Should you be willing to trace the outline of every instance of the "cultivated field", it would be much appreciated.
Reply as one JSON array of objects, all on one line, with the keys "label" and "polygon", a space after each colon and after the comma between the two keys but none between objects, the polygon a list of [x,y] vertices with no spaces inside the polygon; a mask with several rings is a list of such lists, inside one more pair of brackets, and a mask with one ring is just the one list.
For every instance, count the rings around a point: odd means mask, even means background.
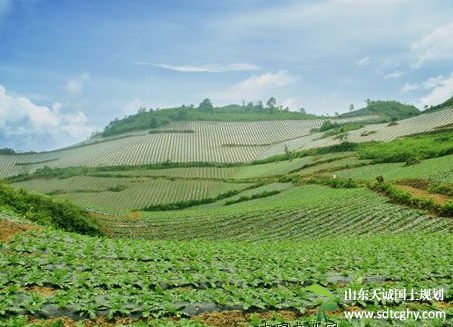
[{"label": "cultivated field", "polygon": [[[23,164],[17,165],[11,157],[3,156],[2,174],[10,175],[22,168],[24,173],[43,166],[71,166],[76,162],[81,166],[58,170],[47,169],[42,175],[22,175],[9,179],[13,191],[0,193],[0,326],[31,327],[30,322],[47,327],[133,326],[198,327],[262,326],[280,323],[313,325],[324,300],[306,288],[316,283],[331,291],[336,308],[328,313],[329,319],[344,327],[405,326],[449,327],[453,313],[452,247],[453,243],[453,142],[450,130],[391,140],[409,134],[432,130],[450,123],[453,110],[448,110],[400,121],[395,125],[371,125],[348,133],[347,141],[375,140],[380,142],[318,149],[307,152],[292,152],[287,150],[337,144],[339,140],[310,132],[309,122],[291,121],[229,123],[189,122],[170,125],[167,133],[148,134],[144,132],[80,147],[42,154],[14,156]],[[413,301],[363,300],[343,300],[346,289],[442,289],[443,297]],[[345,319],[344,312],[381,311],[386,310],[444,311],[447,318],[417,321]],[[101,236],[91,237],[71,232],[81,227],[66,214],[61,222],[62,208],[71,209],[95,225]],[[167,160],[176,161],[212,161],[178,165],[135,166]],[[259,163],[247,162],[261,156],[267,157],[276,149],[284,155]],[[194,129],[195,133],[175,133],[173,128]],[[70,206],[66,199],[86,209]],[[237,162],[222,166],[213,162]],[[371,129],[377,132],[356,137]],[[18,187],[37,192],[16,191]]]},{"label": "cultivated field", "polygon": [[[258,159],[267,158],[273,155],[284,153],[286,147],[289,150],[325,146],[340,143],[332,138],[320,138],[320,133],[311,133],[313,129],[322,126],[324,119],[311,120],[266,121],[252,122],[177,122],[160,129],[163,133],[148,134],[148,131],[96,140],[98,142],[52,152],[29,155],[0,155],[0,178],[34,171],[45,166],[54,167],[84,166],[91,167],[129,165],[140,165],[165,161],[178,162],[248,162]],[[395,126],[390,127],[386,124],[370,125],[362,130],[349,132],[348,140],[358,142],[377,140],[390,140],[397,137],[434,129],[453,122],[453,108],[424,115],[401,121]],[[370,120],[370,116],[343,119],[328,119],[339,123]],[[369,129],[377,132],[365,137],[359,135]],[[190,130],[194,133],[175,133],[175,130]]]}]

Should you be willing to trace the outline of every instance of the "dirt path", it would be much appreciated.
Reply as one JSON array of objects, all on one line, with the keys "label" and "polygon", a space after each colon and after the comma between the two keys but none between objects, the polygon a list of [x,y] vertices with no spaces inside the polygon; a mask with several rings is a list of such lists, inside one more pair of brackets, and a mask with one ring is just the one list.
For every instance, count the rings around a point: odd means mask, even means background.
[{"label": "dirt path", "polygon": [[401,185],[395,185],[398,189],[409,192],[410,193],[414,196],[419,198],[430,199],[434,200],[436,203],[440,204],[444,204],[448,202],[453,200],[452,198],[438,194],[435,194],[427,192],[427,191],[412,187],[413,186]]}]

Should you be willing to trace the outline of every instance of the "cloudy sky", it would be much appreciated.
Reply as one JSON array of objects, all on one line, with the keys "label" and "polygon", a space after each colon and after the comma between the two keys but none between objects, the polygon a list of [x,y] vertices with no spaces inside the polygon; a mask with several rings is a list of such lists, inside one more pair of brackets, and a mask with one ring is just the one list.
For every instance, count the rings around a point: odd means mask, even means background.
[{"label": "cloudy sky", "polygon": [[365,99],[393,99],[423,107],[444,101],[453,94],[453,3],[449,0],[231,0],[225,1],[187,0],[67,0],[57,1],[35,0],[0,0],[0,148],[7,146],[22,150],[47,150],[71,144],[89,136],[92,131],[101,130],[108,121],[135,112],[140,106],[161,107],[198,103],[205,97],[211,98],[215,105],[253,101],[275,96],[279,102],[295,110],[302,106],[312,113],[322,114],[346,111],[350,103],[361,108]]}]

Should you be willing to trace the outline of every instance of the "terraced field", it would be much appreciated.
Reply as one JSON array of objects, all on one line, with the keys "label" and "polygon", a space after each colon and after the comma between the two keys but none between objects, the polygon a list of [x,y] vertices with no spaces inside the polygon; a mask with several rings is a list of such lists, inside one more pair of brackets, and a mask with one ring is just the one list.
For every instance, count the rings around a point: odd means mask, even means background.
[{"label": "terraced field", "polygon": [[148,238],[152,240],[167,239],[190,240],[194,239],[247,241],[296,240],[315,238],[319,239],[344,236],[353,237],[367,235],[403,233],[409,231],[453,231],[453,219],[434,218],[426,214],[388,203],[385,198],[365,189],[333,189],[326,187],[313,185],[292,188],[277,195],[222,207],[188,209],[181,211],[145,213],[141,219],[129,219],[125,217],[99,216],[98,220],[116,237]]},{"label": "terraced field", "polygon": [[349,142],[357,143],[375,141],[381,141],[386,142],[401,137],[424,132],[431,131],[453,124],[453,107],[445,110],[424,114],[400,121],[395,126],[389,126],[389,123],[368,125],[360,129],[348,132],[346,138],[341,140],[334,137],[323,138],[323,133],[316,133],[291,140],[286,141],[273,145],[267,150],[259,155],[257,159],[263,159],[278,154],[283,153],[285,148],[292,150],[310,149],[315,148],[338,144],[346,140]]},{"label": "terraced field", "polygon": [[339,177],[350,178],[362,180],[370,180],[375,178],[380,175],[387,179],[412,178],[419,178],[430,179],[442,182],[453,182],[453,155],[438,158],[428,159],[417,164],[408,166],[403,163],[393,163],[377,164],[356,168],[341,170],[335,172]]},{"label": "terraced field", "polygon": [[[169,161],[180,162],[249,162],[259,157],[273,145],[310,134],[312,129],[321,126],[324,120],[310,120],[269,121],[251,122],[183,122],[173,123],[164,128],[160,129],[163,133],[148,134],[148,131],[117,137],[102,139],[70,148],[44,153],[29,155],[0,155],[0,177],[4,177],[32,171],[45,166],[54,167],[84,166],[91,167],[127,165],[137,165]],[[343,119],[328,119],[332,121],[344,122],[369,120],[372,116]],[[189,130],[195,133],[174,133],[173,130]]]},{"label": "terraced field", "polygon": [[332,160],[349,157],[353,155],[353,153],[347,152],[335,153],[317,156],[312,156],[284,161],[275,162],[264,164],[240,167],[232,177],[233,179],[257,178],[280,175],[293,172],[308,166],[315,165]]},{"label": "terraced field", "polygon": [[[339,307],[328,316],[342,327],[375,326],[419,326],[448,327],[453,316],[452,266],[453,219],[444,217],[444,211],[436,210],[409,197],[402,197],[404,205],[396,204],[395,198],[376,187],[392,184],[360,182],[382,175],[386,182],[401,178],[415,178],[453,182],[453,155],[419,161],[417,156],[408,167],[402,163],[372,164],[370,160],[360,160],[361,146],[357,152],[340,152],[256,165],[239,164],[232,167],[193,167],[185,168],[119,167],[116,171],[105,169],[71,169],[28,178],[12,185],[67,199],[90,210],[79,210],[89,222],[92,217],[101,225],[106,237],[90,237],[58,231],[48,227],[21,228],[20,224],[31,224],[24,217],[34,218],[27,210],[14,213],[12,208],[19,210],[8,198],[0,204],[0,326],[23,327],[34,318],[52,318],[47,327],[91,327],[96,324],[108,326],[127,324],[137,327],[153,326],[166,327],[184,326],[199,327],[261,326],[286,322],[312,324],[324,300],[306,289],[315,283],[329,289]],[[71,149],[47,153],[46,157],[18,155],[19,163],[9,160],[2,173],[9,174],[20,169],[30,170],[43,165],[73,164],[77,159],[82,166],[104,166],[165,161],[168,155],[176,161],[248,161],[289,142],[295,145],[303,138],[319,138],[319,134],[306,136],[308,121],[277,122],[273,127],[264,122],[238,124],[202,122],[173,124],[170,128],[193,129],[194,133],[141,133]],[[344,290],[390,288],[412,289],[437,288],[446,294],[442,299],[390,302],[386,300],[343,301]],[[389,310],[446,311],[447,319],[423,321],[377,320],[360,321],[344,319],[344,312]],[[431,123],[424,123],[423,115],[411,119],[411,128],[403,120],[395,126],[375,125],[377,132],[368,136],[393,138],[408,133],[434,128],[449,122],[451,110],[429,115]],[[411,137],[410,142],[397,141],[400,146],[366,145],[380,160],[393,151],[401,154],[401,146],[411,153],[443,139],[442,146],[422,153],[428,157],[450,153],[451,140],[443,135],[430,136],[432,143]],[[175,202],[209,199],[209,203],[193,201],[183,210],[176,210]],[[47,207],[62,202],[71,208],[66,202],[40,197]],[[317,139],[313,144],[334,144],[337,140]],[[6,228],[17,234],[14,238],[4,238]],[[10,197],[15,201],[22,192],[11,190]],[[449,208],[449,198],[445,196],[441,209]],[[153,205],[163,205],[142,211],[130,211]],[[75,158],[86,150],[93,156]],[[287,140],[277,144],[266,143],[272,140]],[[87,324],[74,322],[89,317]],[[54,318],[69,317],[59,322]]]},{"label": "terraced field", "polygon": [[[135,170],[133,169],[125,171],[119,171],[103,172],[102,175],[109,176],[143,177],[161,177],[163,176],[172,178],[191,179],[217,179],[221,180],[228,179],[234,176],[240,168],[238,167],[227,167],[223,168],[213,167],[190,167],[186,168],[155,169],[143,170]],[[98,175],[101,173],[96,173]]]},{"label": "terraced field", "polygon": [[215,197],[220,194],[235,190],[240,190],[253,185],[245,183],[225,183],[217,181],[191,180],[190,181],[147,178],[119,178],[83,176],[77,176],[66,179],[47,179],[33,180],[12,184],[16,186],[43,193],[56,193],[58,197],[66,198],[85,207],[103,208],[107,210],[118,210],[125,211],[133,209],[141,209],[147,206],[154,205]]},{"label": "terraced field", "polygon": [[[324,120],[261,121],[257,122],[177,122],[160,129],[168,132],[149,134],[145,131],[138,133],[103,139],[76,147],[45,153],[29,155],[0,155],[0,177],[4,177],[32,171],[45,166],[54,167],[85,166],[90,167],[146,164],[166,161],[179,162],[247,162],[283,153],[286,149],[293,150],[318,147],[336,144],[340,141],[330,138],[319,138],[323,135],[319,133],[312,134],[311,130],[321,126]],[[387,126],[387,124],[371,125],[359,130],[348,132],[348,140],[354,142],[363,142],[375,140],[387,141],[402,136],[435,129],[453,122],[453,108],[437,112],[423,115],[398,122],[397,126]],[[372,117],[357,117],[345,119],[328,119],[339,122],[366,121]],[[173,130],[193,130],[195,133],[174,133]],[[372,130],[377,132],[368,136],[361,136],[363,132]]]}]

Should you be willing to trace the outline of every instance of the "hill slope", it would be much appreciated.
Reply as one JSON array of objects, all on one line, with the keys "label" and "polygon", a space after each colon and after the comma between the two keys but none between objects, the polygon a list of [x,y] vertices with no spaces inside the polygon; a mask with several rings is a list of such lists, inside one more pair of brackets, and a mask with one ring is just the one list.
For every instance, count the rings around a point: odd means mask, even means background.
[{"label": "hill slope", "polygon": [[350,117],[366,115],[376,115],[388,120],[395,119],[399,120],[412,117],[421,113],[417,108],[413,106],[400,103],[396,101],[380,101],[368,101],[367,106],[358,110],[342,114],[341,117]]},{"label": "hill slope", "polygon": [[452,107],[453,105],[453,95],[452,97],[441,104],[431,107],[423,111],[424,113],[428,113],[437,111],[442,110],[448,107]]}]

